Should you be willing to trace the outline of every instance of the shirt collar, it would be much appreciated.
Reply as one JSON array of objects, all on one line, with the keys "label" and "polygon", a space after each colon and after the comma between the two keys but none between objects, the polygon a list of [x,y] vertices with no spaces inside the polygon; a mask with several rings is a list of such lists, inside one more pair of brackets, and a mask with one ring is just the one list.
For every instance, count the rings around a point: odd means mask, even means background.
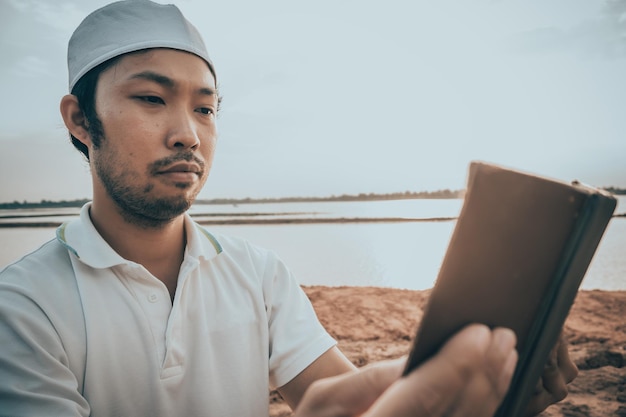
[{"label": "shirt collar", "polygon": [[[72,220],[61,225],[56,232],[57,239],[71,252],[84,263],[94,268],[109,268],[117,265],[130,263],[116,252],[115,252],[96,230],[90,218],[89,211],[92,203],[87,203],[82,208],[78,219]],[[192,220],[189,215],[185,213],[184,223],[187,235],[187,246],[185,255],[198,259],[203,258],[208,261],[222,252],[222,247],[214,236]]]},{"label": "shirt collar", "polygon": [[222,248],[216,237],[210,233],[204,228],[192,220],[190,216],[186,212],[185,217],[185,225],[187,237],[187,244],[186,255],[193,257],[197,259],[204,258],[205,260],[209,260],[220,254],[222,252]]}]

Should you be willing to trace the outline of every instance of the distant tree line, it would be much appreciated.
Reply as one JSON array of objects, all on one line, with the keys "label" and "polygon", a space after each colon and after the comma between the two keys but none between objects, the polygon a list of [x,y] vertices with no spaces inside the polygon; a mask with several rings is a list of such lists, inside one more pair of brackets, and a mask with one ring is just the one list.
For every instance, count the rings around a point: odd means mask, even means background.
[{"label": "distant tree line", "polygon": [[[411,199],[452,199],[463,198],[465,190],[456,190],[445,189],[434,191],[422,191],[418,192],[410,191],[389,193],[385,194],[375,193],[345,194],[337,196],[333,195],[325,197],[289,197],[267,198],[230,198],[200,199],[195,202],[199,204],[239,204],[262,203],[305,202],[317,202],[334,201],[338,202],[353,201],[394,200]],[[0,209],[56,208],[72,208],[81,207],[90,200],[88,199],[82,199],[54,201],[42,199],[40,202],[16,201],[8,203],[0,203]],[[614,187],[604,187],[604,189],[615,195],[626,195],[626,189]]]},{"label": "distant tree line", "polygon": [[414,192],[410,191],[382,194],[376,193],[345,194],[337,196],[333,195],[324,197],[288,197],[266,198],[245,198],[241,199],[227,198],[204,200],[197,200],[197,203],[204,204],[237,204],[260,203],[308,202],[345,201],[363,201],[386,200],[417,199],[447,199],[462,198],[464,194],[464,190],[454,190],[444,189],[446,190]]},{"label": "distant tree line", "polygon": [[605,187],[603,189],[615,195],[626,195],[626,189],[624,189],[613,187]]},{"label": "distant tree line", "polygon": [[15,201],[8,203],[0,203],[0,209],[18,209],[41,208],[70,208],[81,207],[90,200],[88,199],[64,200],[54,201],[43,199],[39,202],[34,202],[22,201],[24,202]]}]

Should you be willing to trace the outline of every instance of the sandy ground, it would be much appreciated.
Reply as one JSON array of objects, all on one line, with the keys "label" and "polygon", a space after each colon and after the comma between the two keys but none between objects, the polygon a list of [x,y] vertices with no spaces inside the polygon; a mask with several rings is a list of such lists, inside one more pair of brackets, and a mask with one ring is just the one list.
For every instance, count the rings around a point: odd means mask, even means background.
[{"label": "sandy ground", "polygon": [[[547,409],[541,417],[604,417],[609,416],[626,417],[626,291],[580,291],[565,325],[565,334],[570,343],[570,354],[580,370],[578,378],[570,384],[570,394],[565,400]],[[340,349],[358,366],[407,354],[429,292],[365,287],[326,287],[312,286],[303,288],[311,300],[320,320],[333,337],[338,340]],[[277,393],[270,393],[270,414],[274,417],[286,417],[292,414]]]}]

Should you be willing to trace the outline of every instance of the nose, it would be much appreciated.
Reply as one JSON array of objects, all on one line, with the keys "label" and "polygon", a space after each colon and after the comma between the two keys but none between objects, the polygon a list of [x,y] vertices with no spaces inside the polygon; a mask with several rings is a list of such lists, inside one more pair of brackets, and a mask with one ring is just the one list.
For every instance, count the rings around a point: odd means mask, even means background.
[{"label": "nose", "polygon": [[197,126],[192,117],[194,116],[183,110],[178,110],[171,118],[171,127],[167,139],[167,146],[170,148],[179,150],[188,149],[196,149],[199,145],[200,141],[197,130]]}]

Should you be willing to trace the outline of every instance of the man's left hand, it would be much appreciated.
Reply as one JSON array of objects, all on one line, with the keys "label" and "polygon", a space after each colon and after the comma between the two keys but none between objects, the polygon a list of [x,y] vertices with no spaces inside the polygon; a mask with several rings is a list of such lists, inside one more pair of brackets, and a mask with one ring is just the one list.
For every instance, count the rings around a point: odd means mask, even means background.
[{"label": "man's left hand", "polygon": [[549,406],[562,400],[567,396],[568,392],[567,384],[574,380],[578,374],[578,368],[570,358],[568,350],[568,344],[562,333],[557,343],[551,352],[541,378],[538,382],[526,412],[527,417],[533,416],[539,414]]}]

